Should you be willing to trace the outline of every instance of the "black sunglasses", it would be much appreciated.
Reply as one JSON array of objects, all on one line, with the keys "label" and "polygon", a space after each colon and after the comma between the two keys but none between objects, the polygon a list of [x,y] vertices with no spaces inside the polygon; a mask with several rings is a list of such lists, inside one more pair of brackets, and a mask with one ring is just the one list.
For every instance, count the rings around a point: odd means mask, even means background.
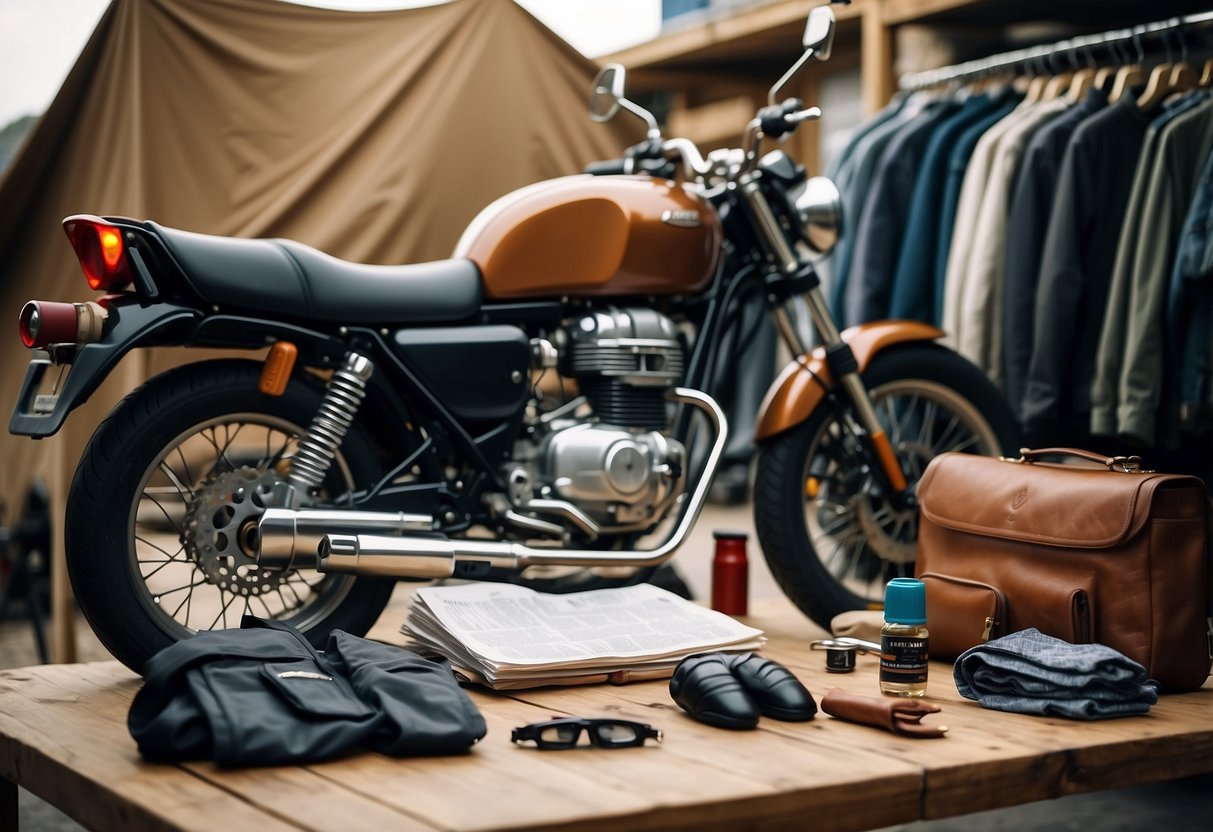
[{"label": "black sunglasses", "polygon": [[587,733],[591,745],[603,748],[617,748],[642,746],[647,738],[655,738],[659,744],[663,737],[662,732],[646,724],[632,721],[615,719],[587,719],[575,717],[566,717],[526,725],[512,729],[511,740],[516,743],[533,740],[540,750],[556,750],[572,748],[576,746],[583,730]]}]

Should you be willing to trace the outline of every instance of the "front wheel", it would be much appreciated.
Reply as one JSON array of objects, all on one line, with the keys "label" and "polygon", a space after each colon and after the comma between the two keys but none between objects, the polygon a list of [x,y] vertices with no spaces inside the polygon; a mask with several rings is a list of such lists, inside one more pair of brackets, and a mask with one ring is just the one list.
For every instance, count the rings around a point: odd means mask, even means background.
[{"label": "front wheel", "polygon": [[[323,386],[306,375],[292,378],[284,394],[273,398],[257,391],[261,365],[248,361],[213,361],[183,366],[156,377],[124,399],[98,428],[86,449],[69,492],[65,541],[68,570],[79,605],[101,641],[120,661],[138,672],[156,651],[202,630],[238,626],[244,613],[290,622],[319,647],[332,628],[364,634],[383,610],[394,587],[391,581],[320,573],[313,570],[268,571],[256,565],[256,523],[288,469],[301,437],[322,402]],[[372,446],[356,424],[345,439],[315,500],[318,505],[339,505],[377,470]]]},{"label": "front wheel", "polygon": [[[839,399],[837,405],[824,402],[805,422],[768,440],[760,449],[755,484],[755,524],[764,554],[778,585],[800,610],[828,631],[832,617],[849,610],[882,607],[885,584],[894,577],[913,576],[918,522],[917,507],[891,504],[872,473],[870,456],[857,438],[857,427],[850,408]],[[950,450],[991,456],[1017,448],[1018,431],[1007,402],[979,369],[954,352],[933,344],[912,344],[878,354],[862,377],[912,491],[932,457]]]}]

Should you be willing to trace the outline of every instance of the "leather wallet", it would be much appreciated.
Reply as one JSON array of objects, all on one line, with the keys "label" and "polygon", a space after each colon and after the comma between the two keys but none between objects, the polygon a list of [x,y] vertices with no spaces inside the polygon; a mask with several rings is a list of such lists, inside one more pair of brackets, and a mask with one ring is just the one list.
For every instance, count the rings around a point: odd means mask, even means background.
[{"label": "leather wallet", "polygon": [[920,724],[924,716],[940,712],[941,708],[935,704],[913,699],[868,696],[849,692],[838,688],[831,688],[823,698],[820,706],[824,712],[839,719],[885,729],[899,735],[915,738],[937,738],[945,736],[948,727]]}]

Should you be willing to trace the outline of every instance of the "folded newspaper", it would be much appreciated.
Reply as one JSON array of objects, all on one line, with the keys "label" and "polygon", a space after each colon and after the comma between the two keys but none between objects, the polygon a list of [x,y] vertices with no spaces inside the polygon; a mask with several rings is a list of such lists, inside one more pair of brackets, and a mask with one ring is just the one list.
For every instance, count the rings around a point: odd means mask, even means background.
[{"label": "folded newspaper", "polygon": [[704,608],[651,584],[556,595],[508,584],[474,583],[418,589],[402,630],[419,648],[446,656],[463,679],[497,689],[514,689],[540,686],[634,681],[669,677],[681,658],[704,651],[758,649],[765,641],[762,631],[742,624],[721,613]]}]

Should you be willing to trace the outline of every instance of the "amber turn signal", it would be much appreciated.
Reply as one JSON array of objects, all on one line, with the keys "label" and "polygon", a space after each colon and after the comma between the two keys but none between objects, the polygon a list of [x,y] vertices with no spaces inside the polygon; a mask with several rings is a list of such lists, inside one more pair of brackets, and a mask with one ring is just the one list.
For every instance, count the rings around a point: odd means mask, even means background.
[{"label": "amber turn signal", "polygon": [[259,391],[265,395],[276,396],[281,396],[285,391],[295,364],[298,352],[297,347],[292,343],[285,341],[277,341],[271,348],[262,369],[259,385]]},{"label": "amber turn signal", "polygon": [[28,301],[22,309],[19,318],[19,330],[22,343],[29,348],[39,348],[54,344],[84,344],[100,340],[108,313],[106,309],[96,302],[76,303],[64,303],[44,301]]}]

